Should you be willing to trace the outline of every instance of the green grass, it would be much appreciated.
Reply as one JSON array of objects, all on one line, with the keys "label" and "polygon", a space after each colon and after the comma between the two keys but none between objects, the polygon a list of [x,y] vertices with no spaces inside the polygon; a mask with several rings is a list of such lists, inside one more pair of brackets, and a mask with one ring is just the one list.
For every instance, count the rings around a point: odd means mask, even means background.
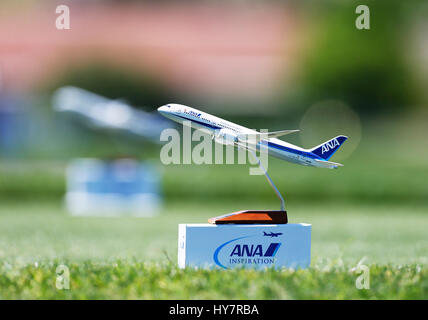
[{"label": "green grass", "polygon": [[[288,203],[290,222],[309,222],[313,225],[311,269],[297,271],[285,270],[278,271],[270,270],[259,272],[248,270],[180,270],[176,268],[177,248],[177,223],[203,222],[211,216],[246,208],[262,208],[266,205],[258,202],[227,201],[216,203],[194,202],[190,203],[176,202],[167,205],[161,215],[153,218],[79,218],[68,216],[60,204],[48,203],[1,204],[0,209],[0,297],[4,299],[41,299],[133,298],[154,299],[284,299],[341,298],[374,299],[428,299],[428,252],[426,227],[428,223],[425,207],[417,205],[393,206],[353,204],[349,203],[298,204]],[[361,260],[366,265],[370,266],[370,290],[359,290],[354,286],[358,274],[353,270]],[[55,269],[60,263],[70,267],[71,280],[71,290],[58,290],[55,286],[56,276]],[[269,203],[271,208],[277,203]]]},{"label": "green grass", "polygon": [[428,281],[428,271],[418,266],[395,267],[374,265],[370,267],[370,289],[356,289],[355,282],[359,274],[348,267],[330,265],[322,269],[316,268],[295,271],[289,270],[278,271],[274,270],[257,271],[251,270],[179,270],[172,264],[155,264],[119,260],[108,263],[87,262],[67,264],[70,271],[70,290],[59,290],[55,288],[57,262],[35,265],[14,266],[4,263],[0,266],[1,299],[32,299],[36,298],[51,299],[427,299]]}]

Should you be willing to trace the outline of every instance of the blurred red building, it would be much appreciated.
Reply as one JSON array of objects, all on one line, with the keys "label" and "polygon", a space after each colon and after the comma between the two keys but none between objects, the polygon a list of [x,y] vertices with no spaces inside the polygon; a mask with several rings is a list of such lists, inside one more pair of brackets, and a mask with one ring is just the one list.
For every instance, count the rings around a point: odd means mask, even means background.
[{"label": "blurred red building", "polygon": [[37,84],[67,67],[96,59],[102,59],[117,65],[129,66],[135,69],[156,74],[168,85],[197,94],[211,96],[219,95],[234,98],[264,99],[274,93],[279,80],[284,80],[291,69],[297,46],[296,23],[291,9],[278,4],[242,5],[224,4],[220,5],[176,4],[126,4],[97,2],[93,5],[70,2],[70,14],[71,30],[56,30],[55,23],[57,16],[54,3],[29,6],[0,13],[0,72],[2,89],[17,92],[30,90]]}]

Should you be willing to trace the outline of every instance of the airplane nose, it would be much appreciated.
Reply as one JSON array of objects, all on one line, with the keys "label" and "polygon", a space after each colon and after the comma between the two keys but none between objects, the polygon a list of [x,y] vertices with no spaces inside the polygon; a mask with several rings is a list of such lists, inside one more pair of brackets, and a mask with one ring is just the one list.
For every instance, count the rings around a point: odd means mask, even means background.
[{"label": "airplane nose", "polygon": [[165,105],[163,106],[162,106],[157,109],[159,113],[167,113],[170,108],[169,105]]},{"label": "airplane nose", "polygon": [[159,113],[163,113],[167,112],[167,108],[169,108],[165,105],[166,106],[159,107],[158,110]]}]

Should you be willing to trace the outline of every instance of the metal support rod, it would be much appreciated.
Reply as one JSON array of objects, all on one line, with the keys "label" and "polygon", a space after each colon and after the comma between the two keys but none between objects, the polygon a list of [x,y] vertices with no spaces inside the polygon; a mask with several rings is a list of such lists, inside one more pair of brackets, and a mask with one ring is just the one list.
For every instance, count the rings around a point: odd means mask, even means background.
[{"label": "metal support rod", "polygon": [[267,171],[262,164],[260,159],[256,156],[256,153],[252,150],[248,149],[253,156],[256,160],[259,166],[262,170],[264,173],[264,174],[270,185],[275,192],[281,203],[281,211],[285,211],[285,202],[281,194],[277,188],[267,172]]}]

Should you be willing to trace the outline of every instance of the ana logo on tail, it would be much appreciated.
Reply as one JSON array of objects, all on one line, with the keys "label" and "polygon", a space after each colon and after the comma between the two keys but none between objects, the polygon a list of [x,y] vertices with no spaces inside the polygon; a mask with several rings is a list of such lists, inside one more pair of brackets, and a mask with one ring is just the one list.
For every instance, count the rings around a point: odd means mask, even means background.
[{"label": "ana logo on tail", "polygon": [[329,160],[330,158],[347,139],[347,137],[342,135],[334,138],[320,145],[309,150],[310,151],[324,160]]},{"label": "ana logo on tail", "polygon": [[326,143],[322,146],[322,154],[324,154],[324,153],[329,151],[330,150],[335,148],[335,147],[340,145],[337,139],[334,139]]}]

